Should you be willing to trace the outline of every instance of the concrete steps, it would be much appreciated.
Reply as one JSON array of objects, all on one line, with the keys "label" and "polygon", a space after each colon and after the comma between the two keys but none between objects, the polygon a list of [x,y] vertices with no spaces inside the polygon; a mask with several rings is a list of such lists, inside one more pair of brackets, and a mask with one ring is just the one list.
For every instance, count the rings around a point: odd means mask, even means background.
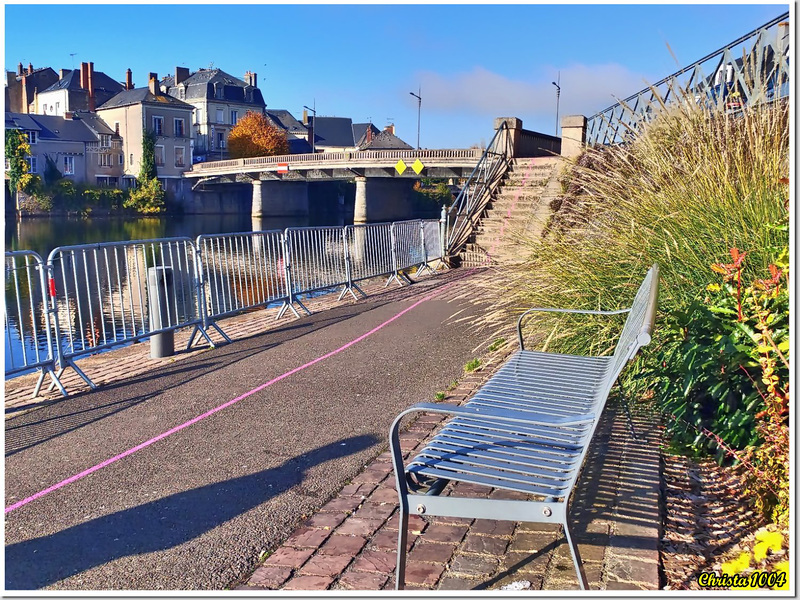
[{"label": "concrete steps", "polygon": [[540,232],[550,214],[550,200],[561,193],[557,175],[560,158],[536,158],[516,160],[484,212],[483,216],[461,254],[462,265],[471,267],[491,264],[520,262],[525,259],[529,251],[525,244],[520,243],[520,238],[530,238]]}]

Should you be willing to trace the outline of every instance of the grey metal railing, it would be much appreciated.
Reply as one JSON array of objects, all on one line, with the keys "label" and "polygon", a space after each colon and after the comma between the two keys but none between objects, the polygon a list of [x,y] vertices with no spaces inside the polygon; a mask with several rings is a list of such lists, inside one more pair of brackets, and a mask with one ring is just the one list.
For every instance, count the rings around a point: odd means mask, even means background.
[{"label": "grey metal railing", "polygon": [[[37,395],[47,372],[64,395],[68,395],[59,378],[69,366],[94,390],[96,384],[75,364],[76,359],[159,334],[194,326],[187,347],[191,347],[198,333],[214,346],[207,330],[213,328],[230,341],[217,322],[242,311],[281,304],[276,319],[290,309],[299,317],[295,304],[308,314],[302,297],[342,287],[339,300],[347,293],[365,295],[356,282],[390,274],[389,280],[410,281],[404,271],[417,267],[420,273],[433,260],[443,257],[442,223],[433,219],[339,227],[313,227],[199,236],[195,241],[182,237],[57,247],[50,254],[46,264],[32,251],[6,253],[6,377],[36,369],[42,370],[33,395]],[[8,353],[9,347],[17,347],[16,354]]]},{"label": "grey metal railing", "polygon": [[467,242],[492,196],[493,192],[499,184],[508,169],[512,155],[511,142],[507,123],[503,122],[497,131],[454,202],[447,211],[445,241],[444,249],[446,254],[451,256],[457,254]]},{"label": "grey metal railing", "polygon": [[588,119],[586,139],[588,145],[608,145],[622,142],[635,131],[639,124],[651,118],[665,106],[675,102],[694,102],[715,110],[734,111],[745,105],[754,105],[788,97],[790,76],[789,53],[789,13],[787,12],[714,52],[644,89],[597,113]]},{"label": "grey metal railing", "polygon": [[5,286],[6,300],[4,304],[5,346],[5,377],[40,369],[40,375],[33,393],[34,398],[38,394],[45,377],[48,373],[54,383],[65,396],[67,392],[55,376],[55,355],[47,296],[48,288],[44,261],[36,252],[25,251],[10,251],[5,253]]}]

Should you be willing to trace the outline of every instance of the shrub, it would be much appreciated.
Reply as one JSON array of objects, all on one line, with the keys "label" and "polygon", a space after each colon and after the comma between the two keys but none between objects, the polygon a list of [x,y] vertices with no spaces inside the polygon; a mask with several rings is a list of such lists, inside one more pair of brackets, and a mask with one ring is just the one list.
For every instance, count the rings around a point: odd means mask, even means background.
[{"label": "shrub", "polygon": [[157,214],[163,212],[165,208],[165,198],[166,194],[161,185],[157,179],[148,179],[144,180],[137,180],[137,185],[136,189],[130,191],[128,197],[124,199],[123,206],[126,208],[131,208],[142,214]]}]

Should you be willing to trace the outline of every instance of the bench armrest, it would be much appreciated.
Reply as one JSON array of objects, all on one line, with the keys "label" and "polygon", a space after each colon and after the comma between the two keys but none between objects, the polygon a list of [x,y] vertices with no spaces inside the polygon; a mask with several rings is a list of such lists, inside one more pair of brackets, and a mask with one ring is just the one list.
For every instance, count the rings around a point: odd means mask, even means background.
[{"label": "bench armrest", "polygon": [[615,315],[624,314],[630,312],[631,308],[610,311],[596,310],[566,309],[541,307],[534,307],[527,310],[521,314],[518,320],[517,327],[518,340],[521,350],[525,350],[522,335],[522,322],[524,317],[533,312],[552,312],[572,314],[597,315]]}]

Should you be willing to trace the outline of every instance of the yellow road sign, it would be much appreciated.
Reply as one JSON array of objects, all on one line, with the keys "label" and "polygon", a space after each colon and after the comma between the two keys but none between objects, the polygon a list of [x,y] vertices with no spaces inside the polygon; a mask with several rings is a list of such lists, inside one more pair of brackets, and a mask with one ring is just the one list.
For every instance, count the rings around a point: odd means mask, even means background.
[{"label": "yellow road sign", "polygon": [[421,174],[420,173],[424,168],[424,166],[422,162],[421,162],[418,157],[414,163],[413,162],[412,168],[417,175]]},{"label": "yellow road sign", "polygon": [[400,175],[404,173],[407,168],[407,166],[404,161],[401,159],[396,163],[395,168]]}]

